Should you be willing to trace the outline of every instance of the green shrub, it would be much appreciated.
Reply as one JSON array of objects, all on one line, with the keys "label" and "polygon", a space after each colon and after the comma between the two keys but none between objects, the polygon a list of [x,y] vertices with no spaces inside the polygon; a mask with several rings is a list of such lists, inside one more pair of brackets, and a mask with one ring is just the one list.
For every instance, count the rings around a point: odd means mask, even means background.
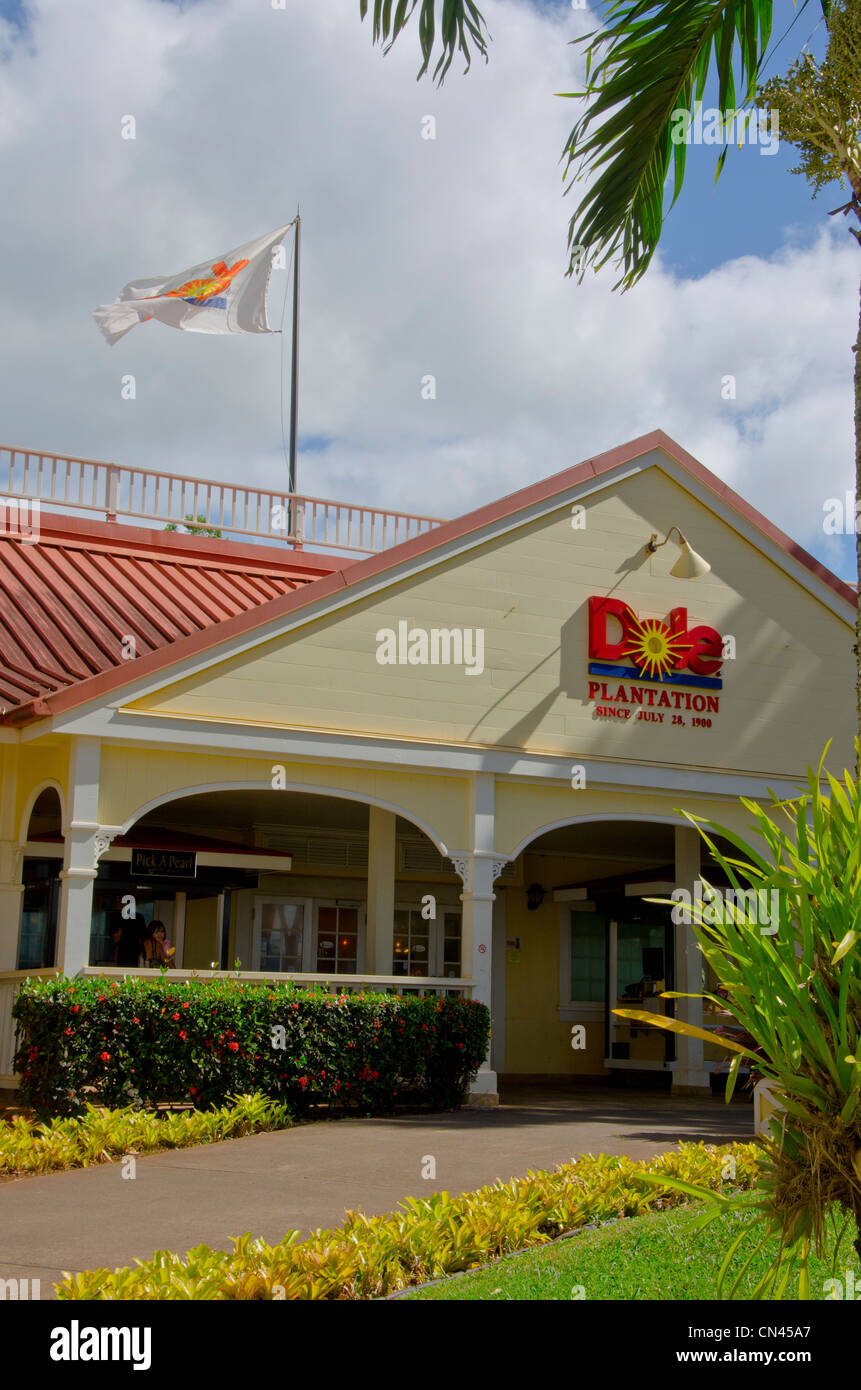
[{"label": "green shrub", "polygon": [[[550,1173],[541,1171],[454,1197],[445,1192],[403,1202],[400,1210],[377,1218],[351,1212],[341,1229],[317,1231],[301,1243],[295,1230],[273,1247],[245,1233],[228,1253],[201,1245],[184,1256],[161,1250],[135,1268],[87,1271],[67,1278],[57,1289],[64,1300],[242,1300],[287,1299],[291,1300],[379,1298],[397,1290],[482,1265],[501,1255],[544,1244],[588,1222],[634,1216],[680,1204],[688,1199],[669,1184],[678,1179],[719,1193],[729,1187],[750,1189],[759,1174],[754,1145],[708,1146],[681,1143],[677,1150],[642,1163],[623,1156],[585,1156]],[[730,1183],[722,1177],[727,1170],[735,1174]]]},{"label": "green shrub", "polygon": [[255,987],[230,978],[178,982],[165,975],[159,980],[87,978],[26,981],[13,1006],[20,1039],[15,1068],[21,1073],[21,1100],[41,1114],[75,1114],[89,1101],[112,1107],[184,1100],[202,1108],[223,1103],[231,1094],[257,1092],[287,1104],[293,1114],[303,1114],[312,1103],[328,1102],[374,1113],[390,1110],[405,1094],[433,1108],[457,1106],[486,1053],[490,1019],[487,1007],[464,999],[364,994],[340,995],[303,991],[282,982]]},{"label": "green shrub", "polygon": [[123,1156],[209,1143],[287,1127],[292,1123],[287,1107],[257,1094],[232,1097],[229,1105],[204,1112],[194,1111],[162,1115],[130,1107],[120,1110],[106,1110],[88,1105],[81,1117],[58,1117],[41,1124],[20,1115],[8,1122],[0,1122],[0,1174],[9,1176],[44,1173],[113,1161]]}]

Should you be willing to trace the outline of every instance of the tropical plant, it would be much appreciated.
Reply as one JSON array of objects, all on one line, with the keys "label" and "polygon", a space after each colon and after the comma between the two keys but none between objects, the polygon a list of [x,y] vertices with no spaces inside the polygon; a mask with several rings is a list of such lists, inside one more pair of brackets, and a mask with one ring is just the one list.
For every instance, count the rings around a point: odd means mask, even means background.
[{"label": "tropical plant", "polygon": [[[808,769],[808,789],[790,801],[775,799],[769,809],[743,798],[756,832],[757,844],[713,821],[690,817],[733,889],[724,894],[703,880],[703,899],[691,907],[692,925],[704,957],[725,991],[701,995],[728,1010],[757,1045],[755,1050],[676,1019],[625,1009],[614,1010],[620,1016],[714,1042],[735,1054],[726,1085],[730,1099],[742,1057],[749,1056],[784,1110],[770,1120],[770,1135],[760,1138],[764,1161],[759,1189],[739,1199],[710,1194],[709,1221],[728,1203],[741,1203],[752,1219],[728,1253],[722,1279],[739,1244],[757,1237],[761,1243],[778,1234],[781,1254],[757,1290],[782,1292],[794,1271],[800,1272],[799,1294],[806,1297],[808,1257],[811,1244],[821,1253],[828,1223],[842,1218],[840,1237],[854,1229],[856,1250],[861,1258],[861,824],[861,792],[848,770],[842,783],[827,774],[827,793],[822,786],[824,754],[818,769]],[[739,853],[722,850],[716,837],[721,837]]]},{"label": "tropical plant", "polygon": [[341,1229],[317,1231],[302,1242],[293,1230],[274,1246],[247,1233],[236,1240],[230,1252],[199,1246],[182,1256],[162,1250],[133,1268],[92,1270],[69,1276],[58,1288],[59,1299],[338,1300],[386,1297],[389,1293],[485,1264],[502,1255],[543,1245],[590,1222],[631,1217],[680,1205],[685,1199],[678,1181],[716,1192],[748,1189],[756,1180],[759,1160],[754,1145],[711,1146],[681,1143],[677,1150],[640,1162],[626,1156],[586,1155],[551,1172],[539,1171],[456,1196],[443,1191],[422,1199],[406,1199],[397,1211],[377,1217],[351,1211]]},{"label": "tropical plant", "polygon": [[194,1146],[291,1126],[292,1120],[286,1107],[256,1093],[231,1097],[225,1106],[203,1112],[160,1113],[128,1107],[111,1111],[88,1104],[80,1117],[56,1117],[43,1123],[20,1114],[10,1121],[0,1121],[0,1175],[8,1177],[89,1166],[162,1149]]},{"label": "tropical plant", "polygon": [[[435,0],[373,0],[373,42],[384,42],[386,53],[406,27],[419,4],[419,38],[423,61],[418,74],[419,79],[427,72],[437,36],[442,44],[442,53],[434,70],[434,76],[441,84],[457,50],[464,55],[467,70],[471,62],[470,41],[483,57],[487,58],[487,33],[485,21],[474,0],[440,0],[439,35],[437,29]],[[360,0],[360,19],[365,20],[370,6],[370,0]]]}]

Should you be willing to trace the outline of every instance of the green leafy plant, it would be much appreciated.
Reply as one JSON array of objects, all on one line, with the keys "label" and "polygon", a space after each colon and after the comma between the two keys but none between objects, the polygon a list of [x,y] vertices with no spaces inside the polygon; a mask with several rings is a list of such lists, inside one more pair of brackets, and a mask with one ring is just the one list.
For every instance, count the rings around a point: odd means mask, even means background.
[{"label": "green leafy plant", "polygon": [[680,1143],[677,1150],[642,1163],[623,1156],[587,1155],[550,1173],[541,1171],[454,1197],[445,1192],[403,1202],[397,1211],[376,1218],[350,1212],[341,1229],[318,1231],[301,1243],[293,1230],[274,1246],[245,1233],[228,1253],[201,1245],[182,1256],[161,1250],[135,1268],[87,1271],[67,1278],[57,1289],[61,1300],[113,1299],[377,1299],[391,1292],[484,1264],[501,1255],[544,1244],[591,1221],[634,1216],[678,1205],[685,1200],[674,1185],[676,1178],[719,1192],[728,1185],[723,1176],[726,1156],[733,1156],[734,1188],[751,1188],[758,1176],[757,1152],[754,1145],[716,1147]]},{"label": "green leafy plant", "polygon": [[11,1122],[0,1122],[0,1174],[15,1176],[44,1173],[114,1161],[123,1156],[210,1143],[291,1126],[292,1121],[287,1107],[258,1094],[231,1097],[227,1105],[216,1109],[167,1114],[139,1110],[132,1106],[117,1110],[108,1110],[88,1104],[80,1117],[63,1117],[41,1123],[18,1114]]},{"label": "green leafy plant", "polygon": [[[779,919],[765,927],[755,897],[740,901],[717,896],[692,905],[693,928],[703,955],[727,993],[725,999],[710,993],[702,995],[726,1009],[758,1045],[759,1052],[681,1021],[625,1009],[614,1010],[621,1016],[715,1042],[735,1054],[727,1082],[727,1099],[732,1094],[742,1056],[751,1057],[784,1111],[770,1120],[770,1135],[759,1140],[763,1153],[762,1180],[757,1190],[738,1200],[711,1194],[708,1221],[729,1203],[739,1200],[752,1219],[727,1255],[721,1282],[737,1247],[746,1242],[780,1236],[780,1254],[756,1292],[784,1291],[793,1272],[799,1272],[799,1296],[807,1297],[809,1248],[823,1249],[827,1224],[842,1220],[841,1234],[857,1229],[855,1248],[861,1258],[861,958],[861,797],[856,780],[846,770],[843,783],[827,774],[827,791],[821,786],[824,756],[817,770],[808,769],[808,790],[790,801],[775,799],[768,809],[743,798],[757,834],[757,845],[714,821],[690,817],[736,893],[775,893]],[[739,854],[722,853],[715,835],[729,842]]]},{"label": "green leafy plant", "polygon": [[463,999],[361,993],[340,995],[297,988],[284,981],[254,987],[232,977],[178,982],[166,972],[156,979],[63,978],[25,981],[14,1006],[19,1045],[16,1060],[23,1102],[42,1114],[70,1114],[95,1101],[112,1108],[166,1101],[191,1103],[200,1108],[223,1103],[230,1094],[259,1092],[285,1103],[297,1115],[322,1102],[373,1113],[392,1109],[398,1096],[435,1108],[458,1105],[486,1053],[491,1018],[486,1006]]}]

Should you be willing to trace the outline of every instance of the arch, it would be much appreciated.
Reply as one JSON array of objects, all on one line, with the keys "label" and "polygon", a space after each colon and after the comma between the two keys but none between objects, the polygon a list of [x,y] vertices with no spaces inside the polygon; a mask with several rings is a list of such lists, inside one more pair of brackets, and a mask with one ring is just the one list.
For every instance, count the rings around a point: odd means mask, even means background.
[{"label": "arch", "polygon": [[64,790],[61,784],[55,778],[45,779],[29,794],[19,826],[19,844],[25,844],[34,807],[43,791],[53,789],[58,797],[60,808],[60,817],[61,831],[65,839],[66,833],[66,810]]},{"label": "arch", "polygon": [[508,858],[513,861],[536,840],[542,836],[555,830],[578,824],[605,822],[623,823],[644,822],[673,826],[690,827],[690,823],[685,817],[671,814],[663,815],[656,815],[644,813],[613,813],[603,812],[563,818],[550,823],[527,835],[510,854]]},{"label": "arch", "polygon": [[[412,812],[384,799],[366,794],[327,786],[313,786],[302,783],[286,782],[283,790],[352,801],[381,808],[400,816],[424,832],[443,857],[449,857],[449,852],[445,843],[431,826]],[[145,815],[159,807],[187,797],[225,791],[262,791],[260,781],[243,780],[239,781],[197,785],[163,794],[144,804],[116,830],[116,834],[126,834]]]}]

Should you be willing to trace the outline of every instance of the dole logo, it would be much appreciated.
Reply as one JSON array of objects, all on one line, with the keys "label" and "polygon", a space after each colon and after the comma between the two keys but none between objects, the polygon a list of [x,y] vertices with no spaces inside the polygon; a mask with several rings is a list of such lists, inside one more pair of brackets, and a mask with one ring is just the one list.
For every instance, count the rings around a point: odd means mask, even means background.
[{"label": "dole logo", "polygon": [[[665,623],[653,618],[640,620],[629,605],[620,600],[604,597],[590,597],[588,601],[589,623],[589,673],[636,677],[645,680],[717,689],[722,688],[722,681],[718,678],[723,658],[723,639],[717,631],[705,625],[688,627],[687,609],[681,607],[672,609]],[[614,619],[621,631],[621,637],[608,637],[608,619]]]}]

